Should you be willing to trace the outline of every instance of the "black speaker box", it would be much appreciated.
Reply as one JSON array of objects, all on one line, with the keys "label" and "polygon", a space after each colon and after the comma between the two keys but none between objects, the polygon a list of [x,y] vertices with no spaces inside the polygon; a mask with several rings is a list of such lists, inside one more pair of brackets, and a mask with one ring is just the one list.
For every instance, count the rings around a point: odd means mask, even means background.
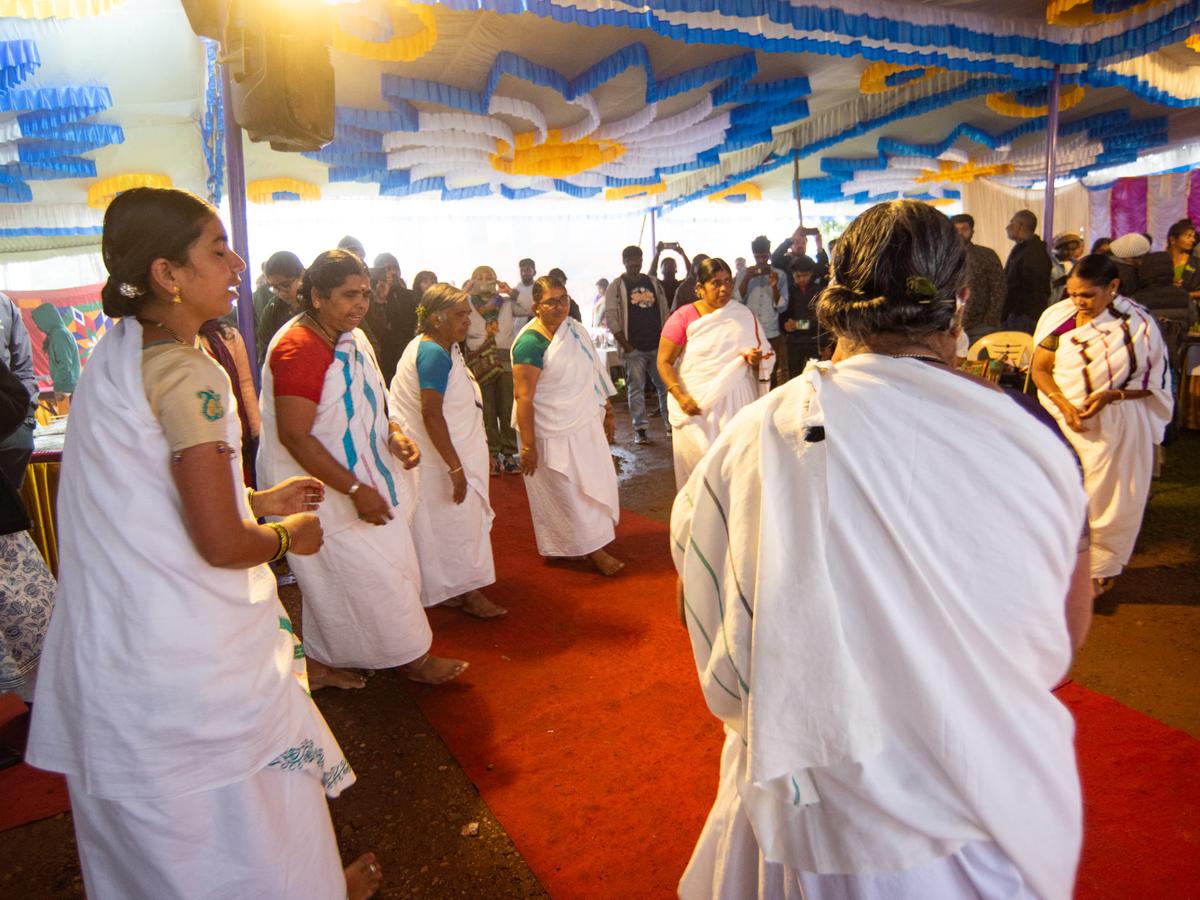
[{"label": "black speaker box", "polygon": [[329,53],[330,21],[324,8],[315,10],[308,4],[293,4],[274,0],[182,0],[194,32],[203,36],[220,35],[223,57],[230,72],[230,96],[225,99],[232,104],[235,119],[253,141],[268,141],[274,150],[295,152],[320,150],[334,137],[334,75]]}]

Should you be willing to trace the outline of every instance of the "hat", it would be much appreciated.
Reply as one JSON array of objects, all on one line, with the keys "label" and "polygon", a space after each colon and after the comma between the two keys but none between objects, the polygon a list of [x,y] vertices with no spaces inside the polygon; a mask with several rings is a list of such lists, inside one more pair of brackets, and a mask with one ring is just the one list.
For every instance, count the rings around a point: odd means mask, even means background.
[{"label": "hat", "polygon": [[1063,232],[1053,237],[1053,249],[1059,249],[1072,242],[1083,243],[1082,237],[1078,234],[1074,232]]},{"label": "hat", "polygon": [[1151,251],[1150,242],[1140,233],[1129,233],[1112,240],[1110,247],[1110,254],[1119,259],[1129,259],[1141,257]]}]

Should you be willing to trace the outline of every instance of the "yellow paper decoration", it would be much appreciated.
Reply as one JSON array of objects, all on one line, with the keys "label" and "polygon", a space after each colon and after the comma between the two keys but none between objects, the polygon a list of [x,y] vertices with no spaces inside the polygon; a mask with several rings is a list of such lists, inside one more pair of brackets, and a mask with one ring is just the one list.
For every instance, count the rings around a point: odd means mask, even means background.
[{"label": "yellow paper decoration", "polygon": [[1196,52],[1200,53],[1200,33],[1191,36],[1185,41],[1185,45]]},{"label": "yellow paper decoration", "polygon": [[749,181],[740,183],[712,194],[708,198],[709,202],[723,202],[727,197],[740,195],[744,195],[747,201],[759,201],[763,198],[761,190],[755,182]]},{"label": "yellow paper decoration", "polygon": [[[438,32],[435,17],[431,7],[421,4],[411,4],[405,0],[392,0],[391,21],[394,35],[390,40],[379,42],[362,39],[343,30],[339,25],[335,24],[332,39],[332,46],[336,49],[367,59],[391,62],[406,62],[415,60],[427,54],[437,42]],[[420,22],[420,28],[412,34],[402,34],[400,18],[396,13],[403,8]]]},{"label": "yellow paper decoration", "polygon": [[544,143],[536,143],[538,136],[534,131],[515,135],[515,148],[502,140],[497,140],[497,152],[488,158],[495,171],[510,175],[533,176],[560,178],[573,176],[618,159],[626,152],[626,148],[617,141],[587,138],[571,142],[563,142],[560,130],[550,130]]},{"label": "yellow paper decoration", "polygon": [[154,173],[129,173],[109,177],[95,182],[88,190],[87,202],[89,207],[96,209],[105,209],[118,194],[136,187],[171,188],[173,183],[168,176]]},{"label": "yellow paper decoration", "polygon": [[915,183],[968,183],[983,177],[1011,174],[1014,166],[1010,163],[993,164],[980,166],[971,161],[958,165],[943,161],[937,170],[925,170],[915,178]]},{"label": "yellow paper decoration", "polygon": [[1091,0],[1050,0],[1046,12],[1046,22],[1051,25],[1069,27],[1096,24],[1131,15],[1167,1],[1165,0],[1148,0],[1134,7],[1115,13],[1097,13],[1093,11]]},{"label": "yellow paper decoration", "polygon": [[126,0],[0,0],[0,18],[46,19],[55,18],[67,19],[97,16],[105,14],[122,5]]},{"label": "yellow paper decoration", "polygon": [[[989,93],[986,98],[986,105],[995,112],[1012,117],[1031,118],[1047,115],[1049,111],[1048,103],[1035,107],[1025,105],[1017,100],[1014,93]],[[1064,88],[1059,94],[1059,112],[1064,111],[1080,103],[1085,95],[1085,89],[1079,85],[1071,85]]]},{"label": "yellow paper decoration", "polygon": [[605,193],[605,200],[614,201],[647,195],[653,195],[665,192],[666,188],[665,182],[608,188]]},{"label": "yellow paper decoration", "polygon": [[889,76],[902,71],[919,70],[924,70],[924,74],[918,78],[905,82],[906,86],[942,73],[943,68],[896,64],[885,62],[874,62],[865,69],[860,77],[860,93],[866,94],[879,93],[895,90],[897,86],[888,85],[886,80]]},{"label": "yellow paper decoration", "polygon": [[304,201],[313,201],[321,199],[320,187],[312,183],[288,177],[279,177],[268,179],[260,179],[250,182],[247,186],[247,197],[252,202],[262,204],[269,204],[277,202],[273,195],[279,192],[288,192],[296,194]]}]

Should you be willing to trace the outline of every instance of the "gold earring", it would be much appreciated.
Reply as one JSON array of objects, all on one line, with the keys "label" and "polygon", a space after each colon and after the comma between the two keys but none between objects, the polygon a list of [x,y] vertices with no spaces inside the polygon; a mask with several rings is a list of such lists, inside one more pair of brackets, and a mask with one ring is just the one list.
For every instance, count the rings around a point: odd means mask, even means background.
[{"label": "gold earring", "polygon": [[173,296],[172,303],[178,304],[182,302],[181,292],[178,286],[175,286],[173,290]]}]

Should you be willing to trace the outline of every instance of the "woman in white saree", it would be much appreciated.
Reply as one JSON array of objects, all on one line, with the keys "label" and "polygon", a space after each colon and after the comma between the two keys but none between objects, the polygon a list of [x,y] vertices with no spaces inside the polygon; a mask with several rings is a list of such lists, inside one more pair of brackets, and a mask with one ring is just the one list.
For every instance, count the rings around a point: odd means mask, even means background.
[{"label": "woman in white saree", "polygon": [[489,501],[489,455],[483,421],[481,392],[465,362],[459,345],[465,340],[471,317],[469,295],[445,283],[433,285],[423,293],[418,308],[418,334],[403,352],[390,388],[390,418],[418,445],[424,464],[417,470],[418,498],[413,520],[413,536],[422,570],[422,601],[426,608],[440,604],[462,608],[465,613],[480,618],[497,618],[507,612],[479,591],[496,580],[490,534],[494,516]]},{"label": "woman in white saree", "polygon": [[[318,480],[300,476],[258,492],[244,490],[238,454],[242,430],[229,377],[197,344],[201,324],[228,314],[245,263],[230,249],[214,208],[182,191],[136,188],[119,195],[106,211],[102,243],[109,278],[102,292],[105,314],[121,320],[99,341],[75,393],[59,491],[60,586],[41,665],[27,758],[32,765],[66,774],[86,892],[94,900],[179,900],[196,897],[304,897],[360,900],[374,894],[382,876],[370,853],[343,871],[326,801],[353,783],[355,777],[309,695],[304,662],[266,564],[289,551],[296,559],[319,551],[323,536],[315,511],[325,494]],[[269,526],[256,523],[257,516],[282,517]]]},{"label": "woman in white saree", "polygon": [[513,417],[521,441],[520,457],[539,553],[547,557],[588,558],[603,575],[614,575],[625,565],[603,549],[614,540],[619,513],[618,484],[609,449],[614,430],[613,411],[608,399],[615,389],[586,329],[569,317],[569,298],[562,282],[545,276],[533,283],[534,318],[523,328],[513,346],[515,402]]},{"label": "woman in white saree", "polygon": [[765,352],[756,317],[742,302],[732,302],[732,272],[721,258],[709,258],[695,268],[697,301],[678,308],[664,324],[658,351],[658,371],[670,394],[668,404],[677,490],[683,486],[691,472],[730,419],[759,396],[759,379],[770,380],[770,369],[760,375],[760,362],[775,360],[772,351]]},{"label": "woman in white saree", "polygon": [[1110,257],[1094,255],[1081,259],[1068,279],[1065,296],[1042,314],[1036,328],[1032,378],[1039,390],[1042,404],[1053,416],[1081,460],[1088,497],[1091,538],[1091,573],[1096,594],[1107,592],[1130,558],[1138,535],[1152,478],[1155,445],[1160,443],[1173,409],[1167,353],[1158,325],[1146,309],[1119,293],[1120,275]]},{"label": "woman in white saree", "polygon": [[[961,900],[1062,900],[1071,896],[1081,842],[1082,812],[1070,714],[1049,691],[1065,674],[1090,622],[1091,598],[1083,533],[1087,503],[1072,455],[1056,434],[997,388],[953,369],[957,312],[967,279],[968,249],[943,213],[907,199],[873,207],[849,225],[818,304],[820,321],[840,338],[834,363],[818,363],[743,411],[719,436],[674,502],[670,543],[682,584],[682,606],[705,699],[727,730],[717,797],[678,890],[683,900]],[[988,509],[988,528],[978,528],[979,509]],[[1022,488],[1022,503],[1010,503],[1014,483]]]},{"label": "woman in white saree", "polygon": [[322,252],[305,272],[300,289],[301,313],[275,335],[268,351],[262,379],[262,431],[257,474],[268,481],[301,474],[319,478],[330,490],[320,513],[326,541],[319,554],[289,561],[302,593],[305,654],[339,670],[347,681],[338,686],[358,687],[353,669],[373,670],[403,665],[410,679],[436,685],[454,678],[466,668],[466,662],[430,655],[432,633],[420,599],[421,573],[408,521],[412,506],[411,488],[399,470],[417,465],[419,450],[387,416],[386,390],[369,341],[359,326],[371,301],[369,274],[363,262],[346,250]]}]

